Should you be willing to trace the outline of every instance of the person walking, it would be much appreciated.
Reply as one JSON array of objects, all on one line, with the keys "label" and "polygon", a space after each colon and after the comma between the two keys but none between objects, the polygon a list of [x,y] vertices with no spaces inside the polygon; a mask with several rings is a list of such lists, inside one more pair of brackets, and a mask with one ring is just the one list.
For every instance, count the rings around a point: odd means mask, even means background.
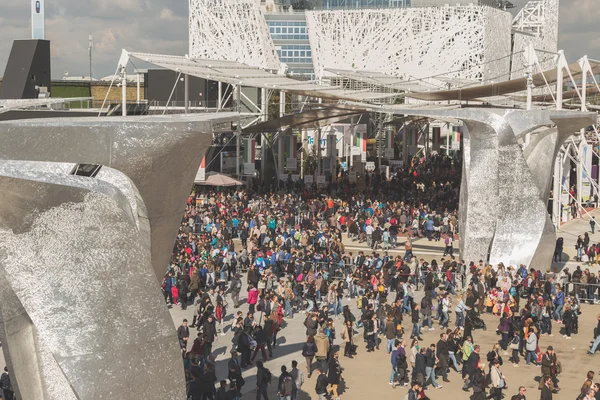
[{"label": "person walking", "polygon": [[257,326],[254,336],[256,342],[256,346],[252,357],[250,361],[254,361],[259,351],[261,351],[261,354],[264,361],[268,360],[266,347],[268,339],[267,335],[262,326]]},{"label": "person walking", "polygon": [[426,361],[426,370],[425,381],[423,385],[424,389],[427,385],[427,381],[430,380],[432,385],[435,389],[439,389],[443,386],[437,384],[436,380],[435,371],[436,366],[438,363],[438,359],[436,355],[436,344],[431,344],[428,350],[427,348],[425,357]]},{"label": "person walking", "polygon": [[561,390],[558,386],[558,380],[557,376],[558,370],[558,362],[556,354],[552,346],[548,346],[547,351],[543,354],[541,362],[541,372],[542,376],[550,376],[552,380],[552,390],[555,391]]},{"label": "person walking", "polygon": [[295,385],[295,389],[293,393],[292,394],[292,400],[293,400],[297,399],[298,395],[298,393],[301,389],[303,385],[304,381],[304,373],[300,370],[297,368],[298,364],[298,362],[294,360],[292,362],[292,368],[290,372],[289,372],[293,379],[294,379]]},{"label": "person walking", "polygon": [[317,371],[318,375],[315,388],[316,393],[318,396],[318,400],[327,400],[327,392],[329,383],[328,380],[327,376],[321,367],[317,367],[316,371]]},{"label": "person walking", "polygon": [[262,361],[257,361],[256,364],[257,368],[257,372],[256,381],[257,389],[256,400],[260,400],[262,396],[265,400],[269,400],[267,392],[269,383],[271,382],[272,376],[270,371],[266,368],[264,366]]},{"label": "person walking", "polygon": [[594,335],[595,339],[590,350],[589,352],[588,350],[588,354],[594,354],[600,344],[600,314],[598,314],[597,317],[597,326],[594,330]]},{"label": "person walking", "polygon": [[339,362],[339,352],[336,350],[330,359],[329,363],[328,378],[328,382],[331,387],[330,388],[334,399],[339,399],[338,387],[342,380],[342,372],[343,370]]},{"label": "person walking", "polygon": [[239,307],[239,295],[241,291],[242,287],[242,282],[239,275],[235,274],[233,279],[232,279],[230,284],[231,298],[235,309]]},{"label": "person walking", "polygon": [[419,340],[423,340],[421,337],[421,331],[419,323],[419,305],[415,302],[412,310],[411,313],[411,322],[413,323],[413,327],[411,335],[411,340],[412,338],[416,338]]},{"label": "person walking", "polygon": [[306,365],[308,376],[309,379],[312,374],[312,363],[315,356],[318,350],[315,341],[314,336],[310,335],[307,339],[306,343],[303,346],[302,352],[302,356],[305,357]]},{"label": "person walking", "polygon": [[485,363],[479,362],[475,368],[475,371],[473,375],[473,393],[470,399],[473,400],[486,400],[486,396],[487,378],[485,372]]},{"label": "person walking", "polygon": [[314,340],[317,350],[315,355],[317,361],[320,365],[323,371],[326,372],[327,370],[327,359],[329,355],[330,345],[329,339],[324,335],[324,329],[320,329],[319,333],[317,335]]},{"label": "person walking", "polygon": [[345,343],[344,350],[344,356],[349,358],[353,358],[353,330],[352,321],[347,320],[344,325],[341,336]]},{"label": "person walking", "polygon": [[552,384],[552,380],[550,376],[544,376],[541,378],[543,382],[543,386],[541,390],[541,395],[540,400],[551,400],[553,399],[553,395],[552,390],[550,385]]},{"label": "person walking", "polygon": [[506,380],[503,374],[500,369],[500,360],[496,357],[492,362],[492,366],[490,370],[491,385],[492,385],[488,399],[502,400],[502,391],[506,386]]},{"label": "person walking", "polygon": [[444,382],[449,383],[448,376],[447,377],[448,371],[449,349],[449,345],[447,341],[447,335],[445,332],[440,334],[440,339],[437,344],[437,352],[438,364]]},{"label": "person walking", "polygon": [[290,373],[287,372],[287,368],[284,364],[281,368],[281,374],[278,380],[278,390],[277,392],[278,400],[292,400],[293,393],[297,390],[295,386],[295,381]]}]

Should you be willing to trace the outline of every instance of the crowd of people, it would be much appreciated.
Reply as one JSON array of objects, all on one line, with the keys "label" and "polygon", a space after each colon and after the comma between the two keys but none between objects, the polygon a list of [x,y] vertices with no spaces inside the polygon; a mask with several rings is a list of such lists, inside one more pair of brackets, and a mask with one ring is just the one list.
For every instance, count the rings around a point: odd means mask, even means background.
[{"label": "crowd of people", "polygon": [[[360,332],[367,352],[386,350],[391,360],[390,386],[406,387],[408,399],[424,399],[429,388],[442,388],[436,379],[449,383],[453,369],[473,399],[501,399],[508,386],[502,371],[505,357],[516,368],[522,363],[541,366],[540,390],[543,400],[558,392],[561,364],[552,347],[540,343],[562,324],[565,341],[579,333],[580,297],[576,290],[564,293],[567,282],[582,283],[589,271],[547,271],[458,260],[453,254],[452,243],[459,231],[456,211],[460,176],[449,159],[418,161],[410,168],[399,172],[394,179],[399,190],[388,185],[372,185],[375,189],[360,192],[344,181],[329,187],[325,196],[318,189],[291,185],[284,191],[261,190],[197,191],[190,197],[169,268],[162,285],[167,304],[195,310],[191,325],[185,319],[178,330],[188,385],[189,399],[239,399],[244,385],[243,370],[256,367],[256,397],[268,399],[268,386],[276,384],[279,399],[296,399],[306,379],[317,373],[315,393],[320,398],[339,398],[344,379],[338,352],[349,358],[356,357]],[[304,320],[306,339],[301,351],[306,363],[306,375],[295,361],[275,379],[264,363],[272,358],[279,334],[299,312]],[[232,334],[227,380],[217,380],[213,344],[229,330]],[[412,252],[412,238],[444,241],[446,251],[440,261],[419,259]],[[481,315],[487,313],[497,320],[498,343],[489,347],[485,358],[479,356],[483,348],[474,340],[478,329],[487,329]],[[438,320],[440,332],[438,343],[423,345],[422,330],[434,331],[433,320]],[[346,244],[364,241],[370,251],[346,251]],[[404,243],[403,255],[391,256],[389,251]],[[600,315],[599,328],[590,353],[594,353],[600,343]],[[595,398],[595,384],[589,385],[584,396]],[[355,299],[354,313],[342,300]],[[525,399],[524,387],[512,398]],[[248,304],[248,312],[239,311],[243,299]],[[449,179],[443,184],[433,177],[441,175]],[[375,175],[373,182],[384,179]]]}]

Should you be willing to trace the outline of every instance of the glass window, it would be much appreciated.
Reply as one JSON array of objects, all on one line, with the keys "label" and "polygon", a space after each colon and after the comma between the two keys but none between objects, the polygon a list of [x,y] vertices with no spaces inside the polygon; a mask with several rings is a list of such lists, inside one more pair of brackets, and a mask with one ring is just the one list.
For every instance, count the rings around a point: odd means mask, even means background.
[{"label": "glass window", "polygon": [[299,32],[300,34],[300,28],[294,28],[294,33],[298,34]]},{"label": "glass window", "polygon": [[279,28],[276,28],[276,33],[281,33],[281,28],[277,27]]}]

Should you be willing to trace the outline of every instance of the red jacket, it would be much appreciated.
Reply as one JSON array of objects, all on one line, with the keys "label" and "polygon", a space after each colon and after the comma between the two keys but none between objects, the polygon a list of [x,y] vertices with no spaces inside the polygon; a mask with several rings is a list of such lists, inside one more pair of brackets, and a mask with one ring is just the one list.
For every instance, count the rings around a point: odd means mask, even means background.
[{"label": "red jacket", "polygon": [[248,301],[247,299],[248,304],[256,304],[258,300],[259,291],[255,288],[254,288],[248,292]]}]

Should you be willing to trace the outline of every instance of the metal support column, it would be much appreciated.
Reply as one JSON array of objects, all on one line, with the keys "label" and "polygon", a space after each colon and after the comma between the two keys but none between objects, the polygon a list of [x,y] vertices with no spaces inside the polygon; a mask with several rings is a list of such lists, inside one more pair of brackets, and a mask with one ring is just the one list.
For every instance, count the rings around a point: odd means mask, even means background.
[{"label": "metal support column", "polygon": [[280,91],[279,111],[279,116],[280,118],[284,116],[285,115],[286,103],[286,94],[284,91]]},{"label": "metal support column", "polygon": [[185,102],[184,108],[184,112],[185,114],[189,114],[189,79],[190,79],[188,74],[184,74],[184,104]]},{"label": "metal support column", "polygon": [[241,113],[242,106],[241,101],[242,101],[241,90],[241,84],[240,86],[239,84],[235,86],[236,99],[236,111],[239,113]]},{"label": "metal support column", "polygon": [[378,159],[378,169],[379,173],[381,173],[381,169],[382,155],[383,150],[382,145],[382,136],[383,124],[384,114],[380,114],[379,122],[378,126],[378,130],[376,138],[377,153]]},{"label": "metal support column", "polygon": [[559,55],[557,65],[557,72],[556,95],[556,109],[561,111],[563,104],[563,66],[564,50],[558,50]]},{"label": "metal support column", "polygon": [[222,107],[223,98],[222,87],[222,82],[218,82],[218,92],[217,107],[217,111],[220,111]]},{"label": "metal support column", "polygon": [[320,176],[321,174],[322,169],[321,162],[322,155],[321,146],[321,128],[319,127],[317,131],[317,140],[315,141],[317,148],[317,175]]},{"label": "metal support column", "polygon": [[238,123],[236,131],[236,175],[239,179],[240,175],[240,163],[241,159],[240,155],[241,131],[241,118],[238,118]]},{"label": "metal support column", "polygon": [[127,116],[127,73],[126,68],[127,67],[123,66],[121,71],[122,83],[122,116]]},{"label": "metal support column", "polygon": [[139,81],[141,81],[140,77],[141,75],[138,71],[137,76],[136,101],[139,104],[141,100],[141,88],[140,86],[141,82]]},{"label": "metal support column", "polygon": [[304,153],[305,155],[306,148],[307,134],[306,136],[307,131],[305,129],[301,129],[301,155],[300,153],[301,158],[300,162],[301,164],[300,169],[300,173],[302,180],[304,177],[304,166],[305,158]]}]

